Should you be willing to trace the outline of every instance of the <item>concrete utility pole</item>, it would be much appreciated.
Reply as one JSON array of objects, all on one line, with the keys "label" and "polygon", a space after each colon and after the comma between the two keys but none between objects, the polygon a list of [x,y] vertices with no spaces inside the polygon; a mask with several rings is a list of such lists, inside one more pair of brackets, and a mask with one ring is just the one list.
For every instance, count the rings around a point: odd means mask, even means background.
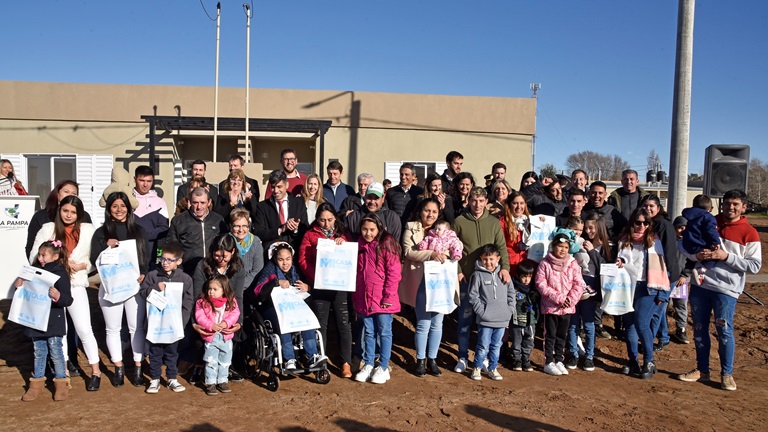
[{"label": "concrete utility pole", "polygon": [[532,98],[536,100],[536,108],[534,120],[534,134],[532,138],[532,151],[531,170],[535,171],[536,144],[536,119],[538,103],[538,92],[541,88],[541,83],[531,83],[530,88],[533,93]]},{"label": "concrete utility pole", "polygon": [[674,92],[673,105],[673,118],[671,134],[669,200],[667,207],[668,214],[673,218],[679,215],[686,206],[689,147],[691,95],[693,44],[693,35],[695,0],[679,0]]}]

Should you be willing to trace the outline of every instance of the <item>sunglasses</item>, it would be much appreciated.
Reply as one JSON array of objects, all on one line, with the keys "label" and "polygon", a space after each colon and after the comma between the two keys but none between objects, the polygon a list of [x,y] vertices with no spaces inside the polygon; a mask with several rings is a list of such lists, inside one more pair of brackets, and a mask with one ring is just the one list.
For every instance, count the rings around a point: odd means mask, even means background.
[{"label": "sunglasses", "polygon": [[637,226],[649,226],[650,223],[647,221],[634,221],[634,225]]}]

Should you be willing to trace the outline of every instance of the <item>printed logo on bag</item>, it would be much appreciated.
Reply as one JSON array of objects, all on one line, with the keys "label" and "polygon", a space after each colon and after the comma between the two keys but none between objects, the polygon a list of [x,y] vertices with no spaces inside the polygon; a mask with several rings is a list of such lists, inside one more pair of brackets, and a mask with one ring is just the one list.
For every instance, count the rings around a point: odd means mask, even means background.
[{"label": "printed logo on bag", "polygon": [[353,265],[352,261],[343,259],[338,259],[327,257],[329,258],[320,258],[320,266],[324,268],[349,267]]}]

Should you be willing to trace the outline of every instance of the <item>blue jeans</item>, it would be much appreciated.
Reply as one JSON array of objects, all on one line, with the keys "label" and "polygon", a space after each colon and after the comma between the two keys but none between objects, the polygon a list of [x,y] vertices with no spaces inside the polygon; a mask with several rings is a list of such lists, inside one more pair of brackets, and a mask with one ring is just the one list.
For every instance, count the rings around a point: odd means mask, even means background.
[{"label": "blue jeans", "polygon": [[644,363],[650,362],[654,360],[654,355],[653,346],[655,333],[651,327],[651,323],[654,313],[660,306],[655,304],[656,298],[657,290],[647,288],[647,284],[643,281],[639,281],[636,286],[633,305],[634,311],[622,316],[625,329],[626,343],[629,361],[638,361],[638,345],[641,341],[643,345]]},{"label": "blue jeans", "polygon": [[64,358],[63,349],[62,336],[53,336],[51,337],[33,337],[34,351],[34,359],[33,378],[44,378],[47,361],[49,354],[54,366],[55,378],[60,379],[66,378],[66,362]]},{"label": "blue jeans", "polygon": [[724,294],[702,288],[694,285],[690,291],[689,298],[692,314],[695,346],[697,361],[697,369],[702,373],[710,373],[709,361],[711,341],[709,332],[710,324],[710,318],[714,312],[715,325],[718,336],[718,351],[721,367],[721,375],[732,375],[734,359],[735,345],[733,322],[737,299]]},{"label": "blue jeans", "polygon": [[228,382],[229,367],[232,361],[233,345],[232,340],[226,341],[221,333],[216,333],[213,338],[212,342],[208,342],[204,343],[205,351],[203,359],[206,363],[205,372],[205,385],[220,384]]},{"label": "blue jeans", "polygon": [[[262,311],[262,318],[271,322],[274,332],[279,335],[281,343],[281,351],[283,363],[294,358],[295,360],[294,347],[292,339],[292,333],[282,334],[280,330],[277,315],[273,306]],[[318,353],[316,334],[314,329],[300,332],[303,340],[303,345],[305,353],[311,358],[314,355]]]},{"label": "blue jeans", "polygon": [[380,359],[379,364],[382,369],[387,369],[391,354],[392,340],[392,328],[393,314],[378,313],[369,316],[361,317],[365,342],[364,357],[365,364],[373,366],[374,364],[376,342],[378,337],[380,344]]},{"label": "blue jeans", "polygon": [[484,326],[478,324],[478,340],[474,360],[474,368],[481,368],[484,361],[487,357],[489,361],[488,370],[495,370],[498,365],[499,356],[502,338],[505,332],[505,328],[493,328]]},{"label": "blue jeans", "polygon": [[471,305],[469,304],[468,291],[468,284],[466,280],[460,283],[460,303],[458,313],[458,359],[468,359],[469,340],[470,340],[471,327],[474,322],[474,312]]},{"label": "blue jeans", "polygon": [[594,357],[595,336],[595,311],[598,305],[594,300],[588,299],[579,302],[576,306],[576,312],[572,315],[568,331],[568,344],[570,352],[574,357],[578,358],[578,349],[577,340],[579,331],[580,323],[583,322],[586,336],[586,340],[584,342],[584,346],[586,358],[591,359]]},{"label": "blue jeans", "polygon": [[443,314],[439,313],[426,311],[426,291],[423,277],[417,292],[415,309],[416,317],[416,327],[414,337],[416,352],[416,358],[420,360],[426,357],[434,360],[437,356],[442,336]]}]

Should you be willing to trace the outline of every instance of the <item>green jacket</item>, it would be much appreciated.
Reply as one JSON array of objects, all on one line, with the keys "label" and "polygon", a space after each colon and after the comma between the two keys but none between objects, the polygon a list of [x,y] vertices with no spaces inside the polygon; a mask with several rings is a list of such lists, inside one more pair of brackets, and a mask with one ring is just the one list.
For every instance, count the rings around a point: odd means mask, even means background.
[{"label": "green jacket", "polygon": [[464,276],[468,280],[474,271],[477,260],[480,259],[480,250],[482,246],[490,243],[494,244],[499,248],[501,260],[501,268],[510,271],[509,258],[504,237],[499,220],[494,217],[486,210],[483,215],[477,219],[468,212],[462,214],[456,218],[454,225],[454,229],[463,246],[463,256],[459,263],[459,270]]},{"label": "green jacket", "polygon": [[[627,217],[621,206],[622,204],[622,198],[629,194],[621,187],[612,192],[607,199],[608,204],[610,204]],[[637,186],[636,191],[638,194],[638,206],[641,200],[649,194],[649,193],[639,186]]]}]

